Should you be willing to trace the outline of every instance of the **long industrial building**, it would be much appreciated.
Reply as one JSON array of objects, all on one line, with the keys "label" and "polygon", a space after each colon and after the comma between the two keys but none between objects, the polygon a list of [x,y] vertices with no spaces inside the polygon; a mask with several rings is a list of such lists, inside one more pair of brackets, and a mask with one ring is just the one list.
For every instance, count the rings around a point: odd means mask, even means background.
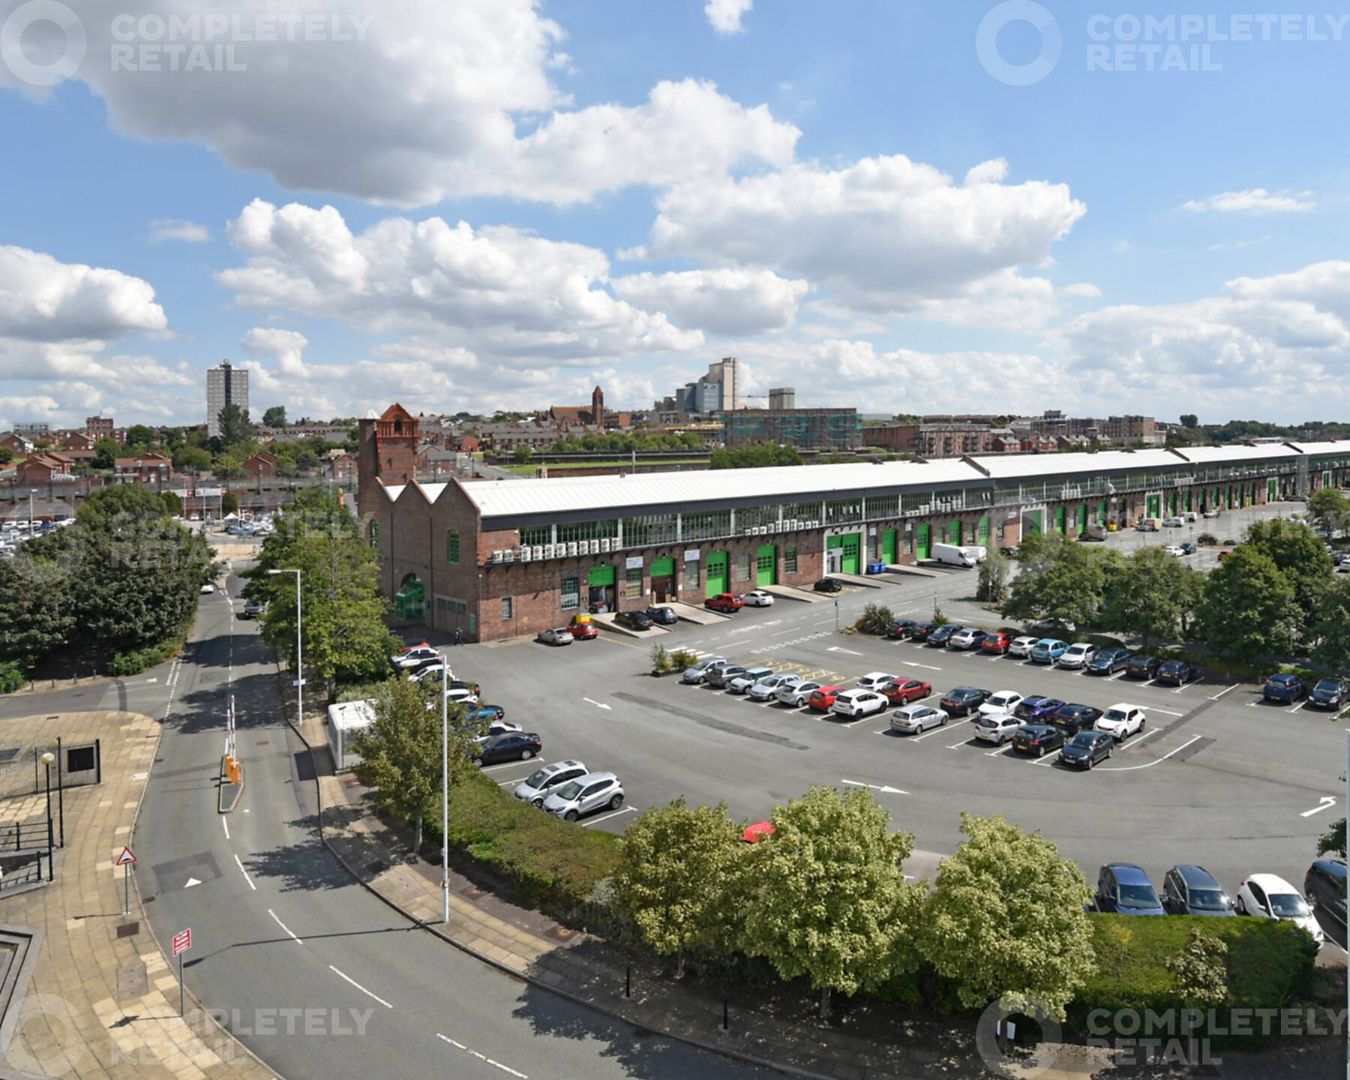
[{"label": "long industrial building", "polygon": [[1032,455],[1003,455],[936,460],[544,479],[420,483],[415,480],[417,420],[398,405],[360,422],[358,510],[365,534],[381,556],[383,588],[400,618],[483,641],[536,633],[598,603],[613,612],[673,599],[699,604],[709,595],[773,584],[809,585],[828,573],[863,573],[868,563],[911,564],[927,558],[935,541],[1013,547],[1031,530],[1076,536],[1092,523],[1128,527],[1140,518],[1261,504],[1350,480],[1350,441]]}]

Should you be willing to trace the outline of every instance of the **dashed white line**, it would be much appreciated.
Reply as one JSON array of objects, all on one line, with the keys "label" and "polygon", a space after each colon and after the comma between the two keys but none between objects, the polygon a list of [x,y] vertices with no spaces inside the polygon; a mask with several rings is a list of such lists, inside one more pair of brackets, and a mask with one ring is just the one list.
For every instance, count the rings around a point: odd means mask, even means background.
[{"label": "dashed white line", "polygon": [[228,820],[226,816],[222,815],[220,818],[224,831],[225,836],[228,841],[230,839],[230,835],[228,827]]},{"label": "dashed white line", "polygon": [[528,1080],[527,1075],[485,1056],[485,1055],[441,1033],[436,1033],[438,1038],[457,1049],[465,1052],[521,1080]]},{"label": "dashed white line", "polygon": [[243,865],[239,855],[235,853],[234,858],[239,868],[243,874],[251,890],[256,892],[256,886],[247,871]]},{"label": "dashed white line", "polygon": [[298,944],[303,945],[303,940],[298,937],[282,922],[272,909],[268,909],[268,913],[281,928],[288,935]]},{"label": "dashed white line", "polygon": [[385,1007],[390,1009],[394,1008],[391,1004],[367,989],[333,965],[329,965],[330,969],[341,978],[360,991],[369,997]]}]

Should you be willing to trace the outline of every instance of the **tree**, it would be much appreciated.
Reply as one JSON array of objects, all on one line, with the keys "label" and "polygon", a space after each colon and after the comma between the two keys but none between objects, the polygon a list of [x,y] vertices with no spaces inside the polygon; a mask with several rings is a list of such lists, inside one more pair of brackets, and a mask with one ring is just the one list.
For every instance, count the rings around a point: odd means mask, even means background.
[{"label": "tree", "polygon": [[225,492],[221,495],[220,506],[220,512],[222,516],[233,513],[237,513],[238,509],[238,498],[236,494],[232,492]]},{"label": "tree", "polygon": [[533,452],[532,448],[526,445],[521,445],[516,448],[512,456],[513,462],[517,464],[524,464],[529,462],[533,456]]},{"label": "tree", "polygon": [[1330,487],[1323,487],[1314,491],[1308,496],[1307,503],[1308,515],[1319,529],[1328,533],[1340,532],[1350,528],[1350,500],[1337,489]]},{"label": "tree", "polygon": [[218,416],[221,443],[225,447],[241,446],[251,441],[252,429],[248,411],[237,404],[232,403],[223,407]]},{"label": "tree", "polygon": [[229,452],[225,452],[216,457],[211,470],[220,480],[238,479],[243,473],[242,462],[236,454]]},{"label": "tree", "polygon": [[997,548],[992,548],[979,566],[976,599],[989,605],[1000,605],[1008,598],[1008,581],[1011,574],[1010,560]]},{"label": "tree", "polygon": [[1075,862],[1060,855],[1056,846],[1038,833],[1027,833],[998,816],[984,818],[962,814],[962,830],[966,837],[952,856],[942,861],[925,916],[920,946],[926,960],[944,977],[952,981],[961,1005],[976,1010],[998,999],[1014,1011],[1038,1006],[1062,1021],[1065,1008],[1096,968],[1091,925],[1084,909],[1092,894]]},{"label": "tree", "polygon": [[183,509],[183,505],[181,497],[177,493],[170,491],[160,492],[160,498],[163,503],[166,510],[171,516],[181,516]]},{"label": "tree", "polygon": [[1119,573],[1114,575],[1107,592],[1107,606],[1112,626],[1123,631],[1140,635],[1146,650],[1154,640],[1176,640],[1181,634],[1186,619],[1198,599],[1204,578],[1159,547],[1144,547],[1136,550],[1124,559]]},{"label": "tree", "polygon": [[1326,582],[1318,593],[1307,635],[1314,648],[1313,657],[1326,668],[1340,674],[1350,669],[1350,579],[1338,575],[1334,580]]},{"label": "tree", "polygon": [[76,624],[76,613],[72,592],[72,578],[68,568],[52,558],[32,555],[33,542],[25,546],[14,559],[0,560],[0,657],[29,666],[66,643]]},{"label": "tree", "polygon": [[1267,655],[1287,655],[1292,649],[1295,628],[1301,619],[1294,588],[1272,559],[1251,544],[1244,544],[1237,547],[1209,576],[1197,614],[1201,634],[1213,650],[1221,656],[1247,663]]},{"label": "tree", "polygon": [[1176,996],[1189,1008],[1207,1008],[1224,1004],[1229,998],[1228,975],[1225,960],[1228,950],[1226,943],[1217,938],[1206,936],[1199,928],[1192,928],[1189,933],[1186,944],[1176,952],[1165,958],[1164,965],[1174,975]]},{"label": "tree", "polygon": [[134,453],[139,452],[143,453],[155,444],[158,436],[155,430],[145,425],[137,424],[128,428],[126,433],[125,444],[127,451]]},{"label": "tree", "polygon": [[112,438],[105,438],[98,441],[95,447],[95,454],[91,463],[94,469],[110,471],[115,468],[116,459],[122,452],[122,445]]},{"label": "tree", "polygon": [[269,407],[264,413],[262,421],[263,425],[272,428],[283,428],[287,426],[286,409],[284,405]]},{"label": "tree", "polygon": [[209,451],[201,447],[185,445],[175,451],[173,457],[174,468],[180,471],[195,473],[207,472],[211,467],[212,460]]},{"label": "tree", "polygon": [[1085,627],[1095,621],[1102,604],[1107,583],[1108,553],[1056,536],[1034,534],[1023,540],[1019,561],[1021,569],[1002,608],[1005,617],[1022,621],[1046,620],[1065,627]]},{"label": "tree", "polygon": [[746,852],[749,893],[744,906],[755,914],[743,927],[742,946],[747,955],[765,957],[784,980],[805,976],[820,994],[822,1019],[829,1017],[831,995],[835,990],[849,995],[878,985],[918,963],[909,946],[922,908],[922,887],[907,884],[900,866],[913,848],[910,834],[889,832],[889,816],[865,788],[842,795],[834,788],[817,787],[801,798],[773,811],[774,836]]},{"label": "tree", "polygon": [[621,860],[612,880],[614,908],[635,927],[643,942],[658,955],[677,957],[677,976],[683,976],[688,953],[704,951],[725,954],[732,944],[738,924],[734,882],[742,847],[739,832],[723,804],[689,808],[682,797],[664,808],[645,811],[628,829],[623,840]]},{"label": "tree", "polygon": [[1342,818],[1335,823],[1319,838],[1316,849],[1319,857],[1333,855],[1343,860],[1347,858],[1346,829],[1346,819]]},{"label": "tree", "polygon": [[1333,572],[1335,565],[1322,540],[1307,525],[1282,519],[1255,522],[1249,527],[1245,544],[1267,555],[1284,574],[1294,589],[1296,602],[1306,618],[1311,617],[1318,592]]},{"label": "tree", "polygon": [[1182,426],[1188,429],[1196,429],[1199,425],[1197,414],[1182,414],[1179,419]]},{"label": "tree", "polygon": [[12,462],[14,458],[14,451],[10,448],[6,446],[0,446],[0,465],[6,465]]}]

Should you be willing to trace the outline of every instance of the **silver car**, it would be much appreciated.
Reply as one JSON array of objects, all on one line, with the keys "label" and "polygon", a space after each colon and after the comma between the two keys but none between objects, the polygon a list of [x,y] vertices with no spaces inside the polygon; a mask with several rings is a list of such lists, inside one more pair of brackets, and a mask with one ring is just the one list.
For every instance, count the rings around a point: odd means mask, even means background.
[{"label": "silver car", "polygon": [[720,656],[705,656],[685,670],[682,677],[683,682],[689,684],[700,684],[706,679],[709,669],[717,665],[728,663],[727,658]]},{"label": "silver car", "polygon": [[725,690],[731,680],[742,674],[747,670],[744,666],[730,663],[719,664],[710,669],[705,678],[705,685],[721,690]]},{"label": "silver car", "polygon": [[749,688],[749,698],[758,701],[767,701],[775,699],[779,690],[794,685],[803,681],[800,676],[785,673],[783,674],[776,674],[760,680]]},{"label": "silver car", "polygon": [[542,643],[556,646],[572,644],[575,638],[568,627],[560,627],[546,630],[539,632],[537,640]]},{"label": "silver car", "polygon": [[1001,745],[1012,738],[1022,725],[1022,721],[1009,712],[993,712],[980,714],[976,720],[975,738],[997,745]]},{"label": "silver car", "polygon": [[948,718],[947,712],[924,705],[915,704],[897,708],[891,716],[891,730],[909,734],[918,734],[929,728],[944,726]]},{"label": "silver car", "polygon": [[779,688],[775,695],[780,703],[794,707],[800,707],[806,704],[812,693],[825,684],[815,681],[798,681]]},{"label": "silver car", "polygon": [[729,680],[726,687],[728,692],[734,694],[746,694],[752,686],[763,679],[772,677],[774,673],[772,668],[766,667],[751,667]]},{"label": "silver car", "polygon": [[587,773],[557,788],[545,798],[543,809],[569,821],[576,821],[579,817],[604,809],[615,811],[621,809],[624,799],[624,791],[621,781],[611,772]]},{"label": "silver car", "polygon": [[586,775],[588,771],[585,765],[578,761],[569,759],[544,766],[536,770],[513,790],[514,796],[518,799],[529,802],[538,807],[542,807],[548,794],[562,785]]}]

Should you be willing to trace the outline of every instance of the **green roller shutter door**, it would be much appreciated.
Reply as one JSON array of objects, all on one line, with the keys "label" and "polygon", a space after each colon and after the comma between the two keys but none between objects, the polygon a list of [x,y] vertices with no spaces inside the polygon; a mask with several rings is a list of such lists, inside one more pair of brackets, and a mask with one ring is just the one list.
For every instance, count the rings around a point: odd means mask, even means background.
[{"label": "green roller shutter door", "polygon": [[897,561],[897,529],[887,529],[882,532],[882,561],[888,565],[894,565]]},{"label": "green roller shutter door", "polygon": [[1080,534],[1086,532],[1088,524],[1088,516],[1089,512],[1087,504],[1083,504],[1079,509],[1078,516],[1078,531]]},{"label": "green roller shutter door", "polygon": [[1274,478],[1270,478],[1267,483],[1267,502],[1278,501],[1278,481]]},{"label": "green roller shutter door", "polygon": [[777,550],[774,544],[765,544],[758,548],[756,560],[756,582],[757,586],[773,585],[777,583],[776,573],[777,559]]},{"label": "green roller shutter door", "polygon": [[706,596],[712,596],[729,591],[729,559],[728,552],[711,552],[707,558],[706,569]]},{"label": "green roller shutter door", "polygon": [[616,582],[616,569],[614,565],[606,565],[592,568],[588,576],[588,584],[592,587],[614,586]]},{"label": "green roller shutter door", "polygon": [[1037,510],[1024,513],[1023,517],[1024,527],[1024,532],[1028,534],[1041,534],[1044,530],[1043,510]]},{"label": "green roller shutter door", "polygon": [[990,520],[988,516],[979,519],[977,530],[977,544],[980,546],[988,546],[990,533]]},{"label": "green roller shutter door", "polygon": [[961,528],[961,523],[957,521],[949,523],[947,530],[947,543],[956,545],[960,545],[962,541]]},{"label": "green roller shutter door", "polygon": [[1100,501],[1098,508],[1098,524],[1106,525],[1108,514],[1108,505],[1105,499]]},{"label": "green roller shutter door", "polygon": [[915,555],[917,559],[925,560],[931,557],[930,534],[930,525],[922,524],[916,527]]},{"label": "green roller shutter door", "polygon": [[1146,495],[1146,511],[1145,516],[1149,518],[1161,518],[1162,496],[1160,493]]},{"label": "green roller shutter door", "polygon": [[1192,505],[1192,491],[1188,488],[1185,493],[1185,508],[1187,512],[1191,512],[1193,508]]},{"label": "green roller shutter door", "polygon": [[650,575],[653,579],[668,577],[673,576],[675,571],[675,564],[673,558],[658,558],[653,560],[651,564]]},{"label": "green roller shutter door", "polygon": [[861,556],[862,538],[860,533],[842,535],[843,557],[841,567],[843,573],[856,574],[861,574],[862,570]]},{"label": "green roller shutter door", "polygon": [[1062,505],[1056,509],[1055,518],[1057,531],[1062,535],[1066,534],[1067,530],[1067,508]]}]

